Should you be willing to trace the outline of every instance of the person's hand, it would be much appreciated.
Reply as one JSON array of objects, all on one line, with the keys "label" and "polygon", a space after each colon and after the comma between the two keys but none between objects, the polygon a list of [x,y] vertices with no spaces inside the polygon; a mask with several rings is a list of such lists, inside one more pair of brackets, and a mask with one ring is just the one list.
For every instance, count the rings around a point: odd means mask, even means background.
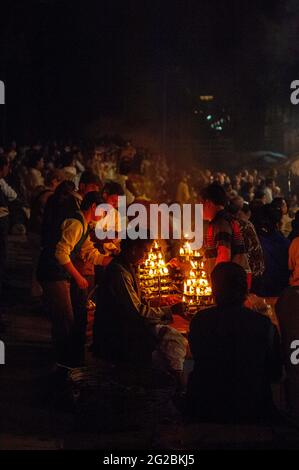
[{"label": "person's hand", "polygon": [[172,268],[178,268],[180,267],[180,263],[178,259],[176,258],[172,258],[167,264]]},{"label": "person's hand", "polygon": [[180,270],[184,273],[186,273],[191,270],[191,265],[189,261],[183,261],[177,258],[173,258],[167,263],[171,268],[175,268]]},{"label": "person's hand", "polygon": [[185,317],[186,306],[185,305],[182,301],[171,306],[171,310],[172,314],[181,315],[179,316]]},{"label": "person's hand", "polygon": [[88,281],[81,275],[76,278],[76,282],[78,287],[83,290],[88,288]]},{"label": "person's hand", "polygon": [[108,256],[108,255],[104,257],[102,262],[102,266],[105,267],[111,262],[113,258],[111,257],[113,256]]}]

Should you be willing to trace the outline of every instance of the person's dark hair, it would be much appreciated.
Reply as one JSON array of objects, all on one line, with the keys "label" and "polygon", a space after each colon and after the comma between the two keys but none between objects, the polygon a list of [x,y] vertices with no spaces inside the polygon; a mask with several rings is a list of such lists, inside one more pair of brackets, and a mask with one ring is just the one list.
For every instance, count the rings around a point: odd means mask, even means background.
[{"label": "person's dark hair", "polygon": [[118,183],[111,181],[105,184],[102,191],[102,194],[106,193],[111,196],[112,195],[124,196],[124,191],[121,185]]},{"label": "person's dark hair", "polygon": [[4,169],[3,168],[9,164],[8,158],[4,155],[0,155],[0,171]]},{"label": "person's dark hair", "polygon": [[81,204],[81,209],[82,211],[86,211],[94,204],[98,205],[97,206],[103,203],[103,200],[99,192],[97,191],[91,191],[85,195]]},{"label": "person's dark hair", "polygon": [[266,186],[269,186],[273,184],[274,183],[274,179],[270,177],[269,177],[267,178],[266,178],[265,182]]},{"label": "person's dark hair", "polygon": [[101,184],[99,177],[96,174],[89,170],[85,170],[81,175],[79,183],[79,185],[82,184],[86,185],[90,184],[94,184],[99,186],[100,188]]},{"label": "person's dark hair", "polygon": [[121,247],[121,253],[127,253],[131,251],[133,247],[138,246],[148,245],[150,243],[154,241],[152,237],[151,233],[148,229],[144,229],[144,231],[140,231],[142,234],[142,238],[140,237],[136,239],[129,238],[127,235],[127,237],[122,239],[120,247]]},{"label": "person's dark hair", "polygon": [[214,204],[218,206],[225,206],[227,202],[227,195],[223,187],[217,183],[212,183],[201,190],[200,193],[201,197],[203,201],[210,201]]},{"label": "person's dark hair", "polygon": [[287,205],[287,207],[289,207],[288,202],[285,198],[281,197],[276,197],[272,200],[271,205],[272,207],[276,209],[281,209],[283,204],[283,201],[285,201]]},{"label": "person's dark hair", "polygon": [[267,204],[260,207],[258,211],[255,212],[254,217],[254,224],[258,235],[266,236],[270,235],[279,229],[279,224],[282,217],[282,213],[280,209],[272,208],[271,204]]},{"label": "person's dark hair", "polygon": [[75,190],[75,186],[74,182],[67,180],[66,180],[57,186],[57,187],[54,193],[53,198],[58,202],[56,203],[61,203],[72,194]]},{"label": "person's dark hair", "polygon": [[227,182],[225,183],[224,183],[223,187],[226,192],[230,192],[232,189],[232,184]]},{"label": "person's dark hair", "polygon": [[260,181],[257,187],[257,190],[260,190],[265,191],[266,187],[265,178],[260,178]]},{"label": "person's dark hair", "polygon": [[250,204],[246,201],[245,200],[242,208],[243,209],[241,209],[244,214],[249,214],[251,211]]},{"label": "person's dark hair", "polygon": [[238,213],[240,211],[247,215],[251,212],[250,203],[244,200],[244,198],[240,196],[235,196],[230,200],[228,205],[227,208],[230,213],[235,217]]},{"label": "person's dark hair", "polygon": [[64,221],[68,214],[72,214],[78,208],[76,202],[74,194],[75,190],[75,185],[72,181],[66,180],[57,186],[53,195],[49,199],[49,204],[51,204],[53,218]]},{"label": "person's dark hair", "polygon": [[211,280],[213,292],[217,305],[223,306],[224,305],[240,305],[245,301],[248,291],[246,271],[239,265],[232,262],[224,262],[217,264],[211,274]]},{"label": "person's dark hair", "polygon": [[62,168],[67,167],[73,165],[75,158],[75,156],[73,152],[66,152],[62,154],[61,159],[61,164]]},{"label": "person's dark hair", "polygon": [[74,215],[78,208],[74,194],[75,189],[75,185],[72,181],[66,180],[57,186],[53,195],[49,197],[45,208],[42,226],[41,236],[42,240],[42,246],[53,246],[55,235],[64,220]]},{"label": "person's dark hair", "polygon": [[119,174],[124,175],[128,175],[132,170],[132,162],[130,159],[129,161],[124,159],[122,159],[119,164]]},{"label": "person's dark hair", "polygon": [[27,160],[28,168],[36,168],[37,164],[43,157],[42,153],[34,150],[30,150],[27,154]]},{"label": "person's dark hair", "polygon": [[255,193],[255,195],[254,199],[260,199],[264,198],[265,194],[264,190],[260,189],[257,189]]},{"label": "person's dark hair", "polygon": [[233,198],[229,203],[227,207],[228,211],[234,216],[236,216],[240,210],[240,206],[237,204],[236,199],[237,198]]},{"label": "person's dark hair", "polygon": [[63,171],[64,170],[57,169],[53,169],[48,172],[45,177],[45,184],[46,186],[50,186],[55,179],[61,182],[63,182],[65,179],[65,175]]}]

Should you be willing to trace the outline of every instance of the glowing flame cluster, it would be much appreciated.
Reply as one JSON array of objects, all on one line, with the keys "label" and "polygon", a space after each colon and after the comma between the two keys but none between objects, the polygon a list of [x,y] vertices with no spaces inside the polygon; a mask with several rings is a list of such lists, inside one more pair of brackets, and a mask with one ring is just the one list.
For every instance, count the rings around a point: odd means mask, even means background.
[{"label": "glowing flame cluster", "polygon": [[182,247],[180,249],[180,256],[185,257],[190,257],[190,256],[198,258],[198,257],[202,257],[201,256],[199,251],[193,251],[189,242],[187,240]]},{"label": "glowing flame cluster", "polygon": [[153,249],[149,252],[148,257],[144,264],[145,268],[148,268],[148,275],[152,277],[159,276],[167,276],[169,273],[169,271],[165,264],[161,251],[154,251],[159,249],[159,245],[155,241]]},{"label": "glowing flame cluster", "polygon": [[[184,292],[183,301],[186,302],[187,296],[191,296],[190,303],[199,301],[200,297],[212,296],[212,290],[209,284],[204,267],[203,262],[199,263],[196,261],[191,261],[192,269],[189,274],[189,278],[186,279],[184,283]],[[200,263],[200,278],[196,272],[199,268]]]},{"label": "glowing flame cluster", "polygon": [[188,304],[189,306],[208,305],[212,303],[212,290],[209,283],[200,252],[192,250],[188,241],[186,241],[180,251],[180,256],[184,258],[188,261],[190,261],[191,269],[188,275],[184,281],[182,301]]}]

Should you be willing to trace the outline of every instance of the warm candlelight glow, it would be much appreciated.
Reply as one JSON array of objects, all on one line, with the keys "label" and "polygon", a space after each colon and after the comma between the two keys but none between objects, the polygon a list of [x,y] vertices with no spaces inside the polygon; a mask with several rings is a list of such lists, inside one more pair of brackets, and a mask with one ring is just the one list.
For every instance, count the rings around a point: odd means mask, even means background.
[{"label": "warm candlelight glow", "polygon": [[138,272],[141,291],[143,292],[144,297],[149,299],[157,297],[161,298],[173,293],[172,281],[170,277],[169,269],[166,265],[161,248],[157,242],[154,242],[152,248],[149,252],[147,258],[139,268]]},{"label": "warm candlelight glow", "polygon": [[189,241],[185,241],[183,245],[179,250],[180,256],[184,257],[186,261],[190,261],[190,268],[191,268],[184,281],[183,288],[183,294],[182,298],[187,305],[192,306],[192,309],[202,306],[211,305],[213,302],[212,291],[205,270],[204,262],[200,251],[192,251]]}]

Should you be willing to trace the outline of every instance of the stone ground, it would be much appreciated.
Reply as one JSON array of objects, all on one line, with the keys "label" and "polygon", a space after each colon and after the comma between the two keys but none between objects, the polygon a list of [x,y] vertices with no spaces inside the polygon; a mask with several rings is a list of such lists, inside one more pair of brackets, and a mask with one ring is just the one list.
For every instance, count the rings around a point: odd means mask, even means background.
[{"label": "stone ground", "polygon": [[[145,426],[137,429],[132,426],[109,429],[92,429],[86,419],[80,420],[72,410],[59,409],[54,403],[50,377],[53,360],[50,339],[50,327],[38,304],[34,304],[30,297],[31,262],[28,244],[25,236],[11,236],[9,242],[9,263],[7,276],[8,280],[5,290],[6,306],[5,322],[6,329],[2,337],[6,345],[6,364],[0,367],[0,449],[11,450],[25,449],[37,450],[86,449],[149,449],[153,447],[168,449],[233,448],[299,448],[299,434],[296,428],[289,426],[266,427],[260,428],[253,426],[194,425],[184,426],[166,421],[155,426]],[[114,404],[106,392],[105,399],[112,402],[102,403],[103,407],[113,408]]]}]

